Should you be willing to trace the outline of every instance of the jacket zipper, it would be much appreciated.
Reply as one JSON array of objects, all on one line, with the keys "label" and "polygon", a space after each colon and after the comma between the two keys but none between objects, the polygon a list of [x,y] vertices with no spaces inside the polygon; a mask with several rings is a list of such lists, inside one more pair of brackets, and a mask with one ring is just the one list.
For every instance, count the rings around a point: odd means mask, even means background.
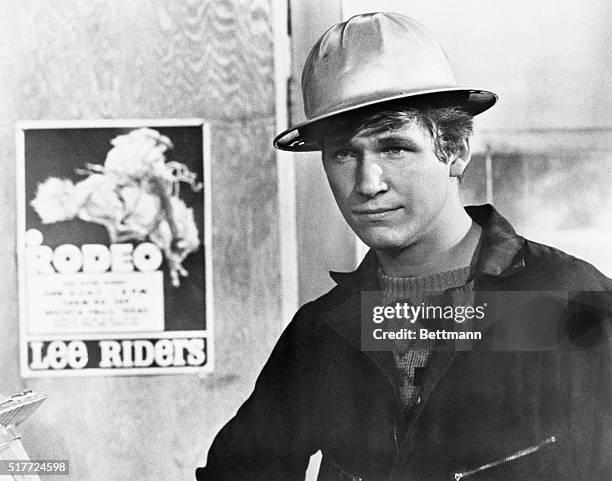
[{"label": "jacket zipper", "polygon": [[545,446],[556,442],[556,436],[552,436],[531,447],[513,453],[501,459],[478,467],[469,471],[455,472],[452,478],[454,481],[458,481],[477,473],[500,465],[517,459],[533,453]]}]

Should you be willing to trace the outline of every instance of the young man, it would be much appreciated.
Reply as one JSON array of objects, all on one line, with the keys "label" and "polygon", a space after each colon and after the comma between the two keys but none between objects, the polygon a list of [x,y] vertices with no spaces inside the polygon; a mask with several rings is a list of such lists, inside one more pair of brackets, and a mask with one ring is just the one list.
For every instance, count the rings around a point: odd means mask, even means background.
[{"label": "young man", "polygon": [[[494,105],[496,96],[488,91],[458,87],[442,50],[422,25],[397,14],[378,13],[358,16],[331,28],[314,46],[304,68],[302,83],[307,121],[277,136],[275,146],[293,151],[321,150],[325,172],[337,203],[348,224],[371,249],[356,272],[332,275],[338,285],[324,296],[302,307],[281,337],[247,401],[213,441],[206,467],[197,470],[197,480],[302,480],[311,454],[321,449],[323,457],[318,480],[398,481],[403,480],[612,480],[612,369],[608,347],[612,282],[588,264],[556,250],[522,239],[490,205],[463,209],[457,185],[470,160],[469,139],[473,116]],[[386,328],[373,314],[386,313]],[[429,306],[437,316],[426,317]]]}]

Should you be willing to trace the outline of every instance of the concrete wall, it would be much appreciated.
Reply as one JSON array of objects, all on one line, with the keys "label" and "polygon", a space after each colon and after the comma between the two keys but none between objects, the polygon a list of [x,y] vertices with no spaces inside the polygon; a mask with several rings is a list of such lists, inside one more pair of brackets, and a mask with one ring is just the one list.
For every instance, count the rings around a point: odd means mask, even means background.
[{"label": "concrete wall", "polygon": [[[70,481],[107,480],[193,479],[194,466],[203,464],[212,437],[231,416],[250,391],[255,378],[281,330],[278,204],[275,155],[269,142],[275,132],[274,84],[271,3],[266,0],[57,0],[1,1],[0,6],[0,131],[0,196],[4,210],[0,225],[2,279],[0,285],[0,392],[7,394],[28,388],[48,394],[48,399],[34,416],[20,427],[25,447],[33,459],[70,459]],[[195,375],[45,379],[21,380],[18,370],[18,314],[15,248],[15,174],[14,121],[27,119],[165,118],[202,116],[212,124],[212,192],[215,307],[216,371],[201,378]]]}]

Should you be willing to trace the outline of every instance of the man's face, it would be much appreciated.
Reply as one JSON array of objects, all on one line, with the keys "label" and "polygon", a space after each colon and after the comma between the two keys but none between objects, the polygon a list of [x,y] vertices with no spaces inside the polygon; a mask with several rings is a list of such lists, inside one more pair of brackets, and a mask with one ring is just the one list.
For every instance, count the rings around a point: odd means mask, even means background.
[{"label": "man's face", "polygon": [[432,138],[428,131],[414,120],[400,129],[379,131],[370,130],[324,139],[323,161],[326,174],[336,201],[346,221],[364,243],[376,250],[391,251],[404,248],[427,240],[429,234],[436,229],[438,218],[449,198],[453,182],[449,175],[449,164],[442,163],[434,154]]}]

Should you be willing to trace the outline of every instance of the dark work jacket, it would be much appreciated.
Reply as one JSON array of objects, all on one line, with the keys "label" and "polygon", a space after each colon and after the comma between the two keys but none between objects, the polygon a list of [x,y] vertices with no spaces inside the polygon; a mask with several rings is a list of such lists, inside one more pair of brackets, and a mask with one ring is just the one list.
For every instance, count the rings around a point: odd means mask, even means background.
[{"label": "dark work jacket", "polygon": [[[393,358],[390,352],[364,352],[361,348],[360,292],[378,289],[376,256],[371,251],[354,273],[332,274],[338,285],[324,296],[302,307],[281,337],[257,380],[253,393],[213,441],[206,467],[195,471],[198,481],[276,480],[280,481],[303,480],[310,455],[321,449],[323,456],[318,480],[388,481],[501,480],[601,481],[612,479],[612,381],[609,336],[612,282],[587,263],[552,248],[522,239],[491,206],[466,208],[483,230],[470,284],[476,305],[492,293],[520,291],[553,291],[570,299],[561,318],[558,311],[540,309],[532,322],[557,329],[558,343],[539,349],[523,349],[511,343],[504,346],[504,330],[521,307],[521,302],[501,302],[481,326],[483,338],[461,349],[435,349],[430,356],[422,382],[422,395],[409,414],[402,410]],[[465,296],[465,287],[446,294]]]}]

